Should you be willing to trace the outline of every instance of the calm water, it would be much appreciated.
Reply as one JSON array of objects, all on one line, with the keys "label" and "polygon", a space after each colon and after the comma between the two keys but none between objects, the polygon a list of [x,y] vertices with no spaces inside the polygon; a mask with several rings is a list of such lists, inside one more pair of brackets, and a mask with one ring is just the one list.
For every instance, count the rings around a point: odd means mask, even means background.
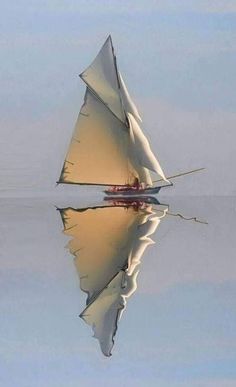
[{"label": "calm water", "polygon": [[[117,226],[120,220],[111,209],[107,218],[103,217],[107,209],[100,209],[100,221],[95,220],[99,209],[80,212],[72,210],[101,205],[101,201],[83,196],[72,199],[1,199],[0,214],[0,244],[1,248],[0,295],[0,386],[104,386],[195,386],[225,387],[236,385],[236,297],[236,261],[235,257],[236,201],[235,197],[162,198],[158,200],[169,209],[161,219],[155,204],[152,209],[157,220],[156,231],[149,237],[156,243],[148,245],[142,256],[140,264],[134,267],[135,281],[130,285],[127,279],[120,281],[119,272],[123,276],[124,262],[119,261],[123,249],[134,250],[138,240],[145,239],[145,229],[138,227],[139,232],[123,233],[121,225]],[[117,265],[102,269],[99,284],[88,283],[93,274],[91,268],[81,268],[79,262],[95,259],[97,274],[100,261],[111,246],[116,253]],[[91,292],[89,302],[93,304],[88,325],[79,316],[84,310],[89,296],[81,290],[79,278],[84,270],[89,272],[81,288]],[[92,337],[94,328],[103,343],[103,351],[112,352],[111,358],[103,355],[98,340]],[[65,224],[57,208],[71,208]],[[113,278],[112,289],[107,286],[102,290],[102,284]],[[83,248],[79,256],[71,254],[74,247]],[[194,217],[209,224],[184,219],[176,214],[189,218]],[[75,219],[78,229],[69,228]],[[113,299],[104,305],[103,299]],[[115,336],[116,321],[120,318]],[[146,223],[139,219],[139,226]],[[114,334],[114,347],[111,341]],[[93,217],[88,220],[88,213]],[[134,212],[132,219],[138,215]],[[97,285],[96,292],[91,294]]]}]

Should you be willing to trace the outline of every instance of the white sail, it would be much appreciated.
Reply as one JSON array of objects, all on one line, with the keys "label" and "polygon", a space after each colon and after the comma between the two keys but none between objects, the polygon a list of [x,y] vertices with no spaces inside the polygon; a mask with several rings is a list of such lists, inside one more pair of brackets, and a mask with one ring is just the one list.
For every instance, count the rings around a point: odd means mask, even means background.
[{"label": "white sail", "polygon": [[146,137],[142,131],[134,117],[131,113],[127,113],[130,125],[132,129],[133,135],[133,143],[137,153],[139,161],[140,161],[141,165],[156,173],[164,180],[168,182],[167,178],[166,178],[162,169],[157,159],[154,155],[150,147],[150,145]]},{"label": "white sail", "polygon": [[127,88],[120,72],[119,71],[120,90],[122,102],[125,110],[125,112],[129,112],[130,113],[137,119],[142,122],[142,120],[138,112],[137,108],[131,98]]},{"label": "white sail", "polygon": [[152,178],[151,177],[150,173],[148,169],[139,164],[139,167],[138,165],[137,169],[139,172],[139,182],[145,184],[145,186],[149,186],[149,187],[153,186]]},{"label": "white sail", "polygon": [[126,122],[126,119],[121,100],[119,89],[119,83],[116,65],[116,60],[114,54],[111,38],[110,35],[92,63],[85,71],[79,75],[88,86],[115,115],[118,118],[124,123]]},{"label": "white sail", "polygon": [[147,186],[153,186],[150,170],[157,173],[162,180],[167,180],[158,161],[151,150],[149,143],[136,121],[141,119],[136,107],[132,101],[122,77],[118,72],[111,37],[109,37],[93,62],[81,75],[87,86],[84,102],[79,115],[64,163],[58,183],[73,184],[118,185],[133,185],[137,180]]},{"label": "white sail", "polygon": [[130,138],[128,128],[107,109],[91,91],[87,88],[84,104],[81,109],[74,131],[67,155],[66,156],[59,182],[90,184],[102,184],[107,185],[112,184],[119,185],[132,184],[136,176],[139,177],[139,173],[133,168],[133,164],[129,158]]},{"label": "white sail", "polygon": [[140,160],[134,140],[134,135],[132,127],[130,125],[129,132],[130,137],[129,148],[129,156],[131,161],[132,159],[132,164],[133,168],[137,171],[140,184],[141,183],[143,183],[148,186],[152,186],[153,184],[151,176],[149,170],[141,164]]}]

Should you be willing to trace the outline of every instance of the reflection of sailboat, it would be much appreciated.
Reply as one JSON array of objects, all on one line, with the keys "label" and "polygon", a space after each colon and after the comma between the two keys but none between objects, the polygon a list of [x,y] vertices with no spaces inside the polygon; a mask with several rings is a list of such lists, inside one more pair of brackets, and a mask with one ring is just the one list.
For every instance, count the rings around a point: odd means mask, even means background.
[{"label": "reflection of sailboat", "polygon": [[72,238],[68,244],[69,251],[75,256],[75,263],[80,279],[80,288],[88,294],[85,310],[80,315],[93,329],[95,337],[99,340],[102,351],[106,356],[110,356],[118,321],[126,304],[126,299],[131,296],[137,287],[136,280],[140,260],[147,246],[153,243],[149,236],[154,233],[161,219],[166,215],[168,207],[163,205],[157,205],[154,212],[152,204],[143,204],[139,205],[124,204],[108,205],[79,209],[66,208],[60,210],[64,226],[64,233]]},{"label": "reflection of sailboat", "polygon": [[58,183],[71,184],[90,184],[112,186],[106,193],[114,195],[118,194],[135,195],[155,193],[159,191],[161,187],[153,187],[153,180],[151,173],[155,174],[162,182],[167,182],[167,185],[172,185],[166,177],[157,159],[154,155],[147,139],[141,129],[139,124],[141,120],[136,107],[131,99],[123,79],[118,69],[111,38],[110,35],[92,63],[80,76],[87,86],[83,105],[81,109],[64,163]]}]

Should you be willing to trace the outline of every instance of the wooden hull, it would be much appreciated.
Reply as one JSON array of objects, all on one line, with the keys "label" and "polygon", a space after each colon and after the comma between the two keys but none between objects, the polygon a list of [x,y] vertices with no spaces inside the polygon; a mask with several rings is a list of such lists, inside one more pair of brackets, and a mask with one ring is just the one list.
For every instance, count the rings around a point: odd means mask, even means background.
[{"label": "wooden hull", "polygon": [[140,197],[143,195],[147,195],[157,194],[160,190],[162,187],[158,186],[160,187],[154,187],[143,189],[136,190],[132,189],[128,190],[121,191],[123,190],[116,191],[112,192],[114,191],[105,190],[104,193],[109,196],[115,197],[119,196],[122,197],[126,196],[131,197],[135,196],[136,197]]}]

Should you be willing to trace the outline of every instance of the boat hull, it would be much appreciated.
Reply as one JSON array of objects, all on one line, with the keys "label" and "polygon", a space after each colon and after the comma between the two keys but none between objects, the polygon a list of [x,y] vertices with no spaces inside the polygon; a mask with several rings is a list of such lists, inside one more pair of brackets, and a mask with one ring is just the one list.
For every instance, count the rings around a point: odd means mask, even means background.
[{"label": "boat hull", "polygon": [[136,196],[134,197],[139,197],[143,195],[150,195],[159,193],[159,192],[162,187],[158,186],[160,187],[154,187],[143,189],[136,190],[132,189],[128,190],[121,191],[123,190],[116,191],[112,192],[114,191],[105,190],[104,193],[109,196],[115,197],[120,196],[126,196],[131,197]]}]

